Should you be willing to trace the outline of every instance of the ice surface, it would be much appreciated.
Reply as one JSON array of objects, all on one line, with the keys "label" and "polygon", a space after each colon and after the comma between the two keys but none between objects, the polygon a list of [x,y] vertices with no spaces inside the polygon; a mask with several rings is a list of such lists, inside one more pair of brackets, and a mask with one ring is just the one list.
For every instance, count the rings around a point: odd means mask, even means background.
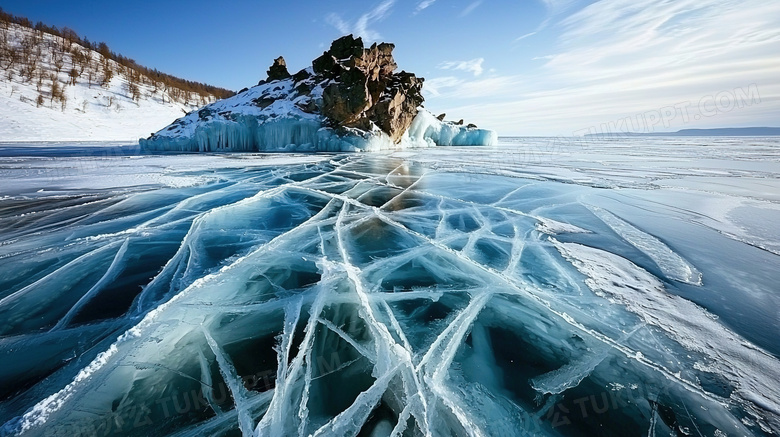
[{"label": "ice surface", "polygon": [[[3,435],[397,435],[623,435],[630,429],[641,435],[767,435],[780,433],[780,348],[777,343],[779,255],[744,240],[777,246],[774,234],[759,235],[762,224],[779,216],[770,198],[739,198],[725,205],[716,200],[734,196],[735,176],[753,164],[766,176],[780,175],[779,143],[767,140],[740,153],[727,148],[716,157],[698,162],[698,140],[671,146],[634,138],[629,149],[601,141],[556,153],[533,165],[510,158],[532,149],[537,139],[509,140],[493,148],[439,148],[371,155],[155,155],[80,156],[43,149],[0,148],[0,163],[10,182],[2,187],[0,205],[0,415]],[[667,181],[712,172],[716,167],[731,180],[727,193],[713,192],[709,183],[683,190]],[[103,162],[78,172],[78,162]],[[736,213],[750,205],[751,221]],[[51,168],[70,168],[57,178]],[[111,184],[112,171],[123,175]],[[96,176],[100,187],[87,185]]]}]

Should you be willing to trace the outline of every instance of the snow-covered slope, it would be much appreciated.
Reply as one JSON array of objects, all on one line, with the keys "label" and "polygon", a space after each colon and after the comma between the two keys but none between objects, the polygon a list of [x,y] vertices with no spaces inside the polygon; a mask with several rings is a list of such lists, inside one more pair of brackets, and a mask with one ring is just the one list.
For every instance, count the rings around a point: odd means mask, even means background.
[{"label": "snow-covered slope", "polygon": [[440,121],[425,109],[420,110],[400,143],[396,144],[383,132],[375,127],[369,133],[356,129],[347,129],[341,132],[327,126],[327,120],[320,114],[303,111],[311,102],[320,100],[323,92],[321,84],[313,84],[313,89],[309,95],[297,95],[295,90],[302,85],[291,78],[258,85],[235,96],[210,104],[198,111],[193,111],[151,137],[140,141],[142,147],[148,150],[167,151],[371,151],[442,146],[492,145],[498,141],[496,131],[463,126]]},{"label": "snow-covered slope", "polygon": [[[162,128],[178,117],[202,105],[215,100],[211,95],[203,101],[198,95],[191,95],[186,104],[183,98],[174,99],[169,92],[152,85],[147,77],[138,82],[139,99],[133,100],[125,74],[120,74],[121,66],[114,61],[106,59],[98,52],[90,50],[92,62],[96,65],[107,63],[116,74],[103,86],[97,84],[98,78],[90,85],[85,74],[72,85],[68,73],[74,65],[72,53],[65,52],[62,61],[64,65],[57,74],[52,54],[55,46],[61,42],[61,37],[43,33],[42,37],[41,52],[38,68],[46,77],[39,88],[37,76],[30,80],[23,76],[21,62],[8,68],[8,59],[3,59],[0,65],[0,141],[6,142],[19,141],[134,141]],[[25,37],[29,37],[34,31],[15,24],[9,24],[7,31],[7,45],[19,49]],[[51,97],[51,75],[56,75],[58,84],[63,90],[65,102]]]}]

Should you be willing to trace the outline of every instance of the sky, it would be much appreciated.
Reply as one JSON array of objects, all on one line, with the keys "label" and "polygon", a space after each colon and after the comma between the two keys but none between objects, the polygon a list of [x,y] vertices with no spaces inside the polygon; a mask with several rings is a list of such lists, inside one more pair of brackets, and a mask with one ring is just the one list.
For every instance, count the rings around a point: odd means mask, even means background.
[{"label": "sky", "polygon": [[396,44],[394,54],[399,68],[425,77],[425,107],[435,113],[497,130],[500,135],[535,135],[566,136],[631,131],[647,132],[697,128],[763,126],[780,126],[780,0],[470,0],[268,1],[260,0],[118,1],[0,0],[2,10],[59,27],[69,27],[93,41],[104,41],[114,51],[145,65],[174,75],[236,90],[258,83],[275,57],[284,55],[291,73],[307,66],[342,34],[360,35],[366,43],[387,41]]}]

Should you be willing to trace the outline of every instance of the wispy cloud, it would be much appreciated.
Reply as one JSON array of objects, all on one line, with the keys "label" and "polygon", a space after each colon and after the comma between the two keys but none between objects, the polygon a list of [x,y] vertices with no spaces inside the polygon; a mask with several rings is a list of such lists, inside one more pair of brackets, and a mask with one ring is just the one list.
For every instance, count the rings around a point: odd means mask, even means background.
[{"label": "wispy cloud", "polygon": [[489,99],[503,96],[508,88],[514,88],[518,87],[522,79],[518,76],[496,76],[483,78],[467,79],[463,79],[452,76],[446,76],[426,80],[422,91],[430,97],[465,99]]},{"label": "wispy cloud", "polygon": [[[683,102],[697,103],[702,97],[756,83],[763,101],[748,110],[728,112],[687,127],[707,127],[737,125],[750,116],[756,125],[775,125],[780,118],[780,64],[776,55],[780,52],[780,3],[776,0],[681,0],[638,3],[634,0],[599,0],[563,18],[551,31],[560,30],[556,45],[550,48],[552,55],[538,58],[544,61],[538,68],[532,66],[503,81],[504,88],[484,104],[469,101],[467,106],[458,106],[458,92],[447,92],[447,88],[439,87],[437,96],[431,92],[429,106],[444,98],[449,111],[456,111],[479,124],[493,124],[503,134],[569,134],[584,127],[595,126],[630,115]],[[686,127],[673,124],[670,130]]]},{"label": "wispy cloud", "polygon": [[338,30],[341,34],[353,34],[361,37],[368,42],[381,40],[381,36],[378,32],[370,28],[371,25],[385,19],[391,12],[392,7],[397,0],[386,0],[381,3],[371,10],[363,14],[353,23],[346,21],[339,14],[331,13],[326,16],[326,22]]},{"label": "wispy cloud", "polygon": [[457,78],[452,76],[445,77],[441,77],[430,79],[426,79],[424,83],[423,90],[426,93],[437,97],[442,95],[447,89],[451,89],[457,87],[463,83],[463,80]]},{"label": "wispy cloud", "polygon": [[513,43],[516,43],[530,37],[535,35],[544,30],[545,30],[550,23],[551,20],[550,16],[544,20],[532,31],[522,35],[514,40]]},{"label": "wispy cloud", "polygon": [[515,39],[514,42],[518,42],[529,37],[533,36],[537,34],[537,31],[532,31],[534,32],[527,33]]},{"label": "wispy cloud", "polygon": [[482,2],[482,0],[478,0],[471,3],[462,10],[460,14],[460,17],[465,17],[472,13]]},{"label": "wispy cloud", "polygon": [[566,9],[573,4],[573,0],[541,0],[544,5],[545,5],[549,12],[554,14],[562,11]]},{"label": "wispy cloud", "polygon": [[420,12],[425,9],[431,6],[437,0],[423,0],[418,3],[418,4],[415,10],[415,14]]},{"label": "wispy cloud", "polygon": [[448,62],[444,62],[438,65],[438,68],[444,70],[458,70],[470,72],[474,74],[474,76],[478,76],[483,73],[483,69],[482,65],[484,61],[484,58],[476,58],[471,60],[465,61]]}]

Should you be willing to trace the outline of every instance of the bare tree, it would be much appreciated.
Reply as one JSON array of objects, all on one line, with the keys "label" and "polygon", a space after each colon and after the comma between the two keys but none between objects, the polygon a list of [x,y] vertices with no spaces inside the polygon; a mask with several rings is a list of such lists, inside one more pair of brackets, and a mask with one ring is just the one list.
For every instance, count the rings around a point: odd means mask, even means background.
[{"label": "bare tree", "polygon": [[20,42],[21,56],[21,60],[26,63],[32,56],[37,43],[32,35],[33,34],[25,34]]},{"label": "bare tree", "polygon": [[4,55],[2,59],[7,63],[3,66],[1,63],[0,66],[3,68],[10,71],[19,61],[20,57],[18,49],[12,46],[8,46],[4,52]]},{"label": "bare tree", "polygon": [[141,96],[141,92],[139,86],[136,84],[130,84],[129,89],[132,99],[136,102],[140,100]]},{"label": "bare tree", "polygon": [[73,30],[65,26],[60,32],[61,35],[65,43],[64,47],[66,51],[71,51],[75,42],[79,41],[79,37],[77,33]]},{"label": "bare tree", "polygon": [[131,81],[127,81],[124,85],[124,90],[128,96],[134,101],[138,101],[141,96],[141,92],[139,86],[135,82]]},{"label": "bare tree", "polygon": [[0,59],[4,58],[7,50],[9,46],[8,37],[8,32],[6,27],[4,27],[0,26]]},{"label": "bare tree", "polygon": [[36,83],[37,91],[40,93],[42,89],[44,81],[45,80],[47,79],[48,75],[45,70],[42,68],[37,70],[37,79]]},{"label": "bare tree", "polygon": [[108,59],[111,57],[111,53],[109,48],[105,42],[100,42],[98,45],[97,50],[104,58]]},{"label": "bare tree", "polygon": [[72,52],[71,60],[73,67],[78,69],[79,78],[81,76],[89,65],[91,61],[91,51],[87,49],[80,49],[76,45]]},{"label": "bare tree", "polygon": [[108,60],[104,59],[103,65],[102,74],[101,86],[108,88],[113,77],[114,73]]},{"label": "bare tree", "polygon": [[59,74],[62,70],[64,66],[64,53],[56,49],[52,51],[52,64],[54,65],[56,73]]},{"label": "bare tree", "polygon": [[62,88],[60,85],[56,75],[51,75],[50,80],[51,78],[51,87],[50,104],[54,105],[53,104],[54,100],[59,98],[62,92]]},{"label": "bare tree", "polygon": [[90,88],[95,81],[97,76],[97,67],[90,63],[87,68],[87,74],[88,84]]},{"label": "bare tree", "polygon": [[22,65],[21,74],[23,79],[25,83],[31,83],[34,77],[37,70],[38,63],[36,58],[30,58],[28,62]]},{"label": "bare tree", "polygon": [[72,68],[69,72],[70,84],[71,85],[75,86],[77,82],[77,80],[79,76],[79,72],[76,68]]}]

